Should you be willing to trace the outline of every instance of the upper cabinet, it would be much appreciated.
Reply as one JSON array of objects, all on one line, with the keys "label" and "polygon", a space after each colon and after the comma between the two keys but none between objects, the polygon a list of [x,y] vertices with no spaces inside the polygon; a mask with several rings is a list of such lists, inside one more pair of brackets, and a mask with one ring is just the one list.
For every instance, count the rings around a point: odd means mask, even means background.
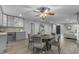
[{"label": "upper cabinet", "polygon": [[3,22],[3,26],[7,26],[8,22],[7,24],[7,16],[5,15],[3,15],[3,20],[2,18]]},{"label": "upper cabinet", "polygon": [[15,16],[4,14],[5,13],[0,13],[0,26],[13,27],[23,27],[23,18]]},{"label": "upper cabinet", "polygon": [[0,26],[4,26],[11,27],[23,27],[23,18],[14,16],[9,15],[11,16],[3,14],[0,14],[1,18],[0,16]]},{"label": "upper cabinet", "polygon": [[23,19],[21,18],[16,18],[15,16],[14,21],[14,26],[19,27],[23,27]]},{"label": "upper cabinet", "polygon": [[18,17],[8,16],[7,21],[8,26],[19,27],[23,27],[23,18]]},{"label": "upper cabinet", "polygon": [[23,27],[23,18],[19,16],[7,15],[9,14],[4,13],[1,6],[0,7],[0,26],[3,27]]},{"label": "upper cabinet", "polygon": [[14,17],[10,16],[8,16],[7,19],[7,25],[10,26],[14,26]]},{"label": "upper cabinet", "polygon": [[0,12],[0,26],[2,26],[2,14]]},{"label": "upper cabinet", "polygon": [[0,5],[0,27],[2,24],[2,10]]}]

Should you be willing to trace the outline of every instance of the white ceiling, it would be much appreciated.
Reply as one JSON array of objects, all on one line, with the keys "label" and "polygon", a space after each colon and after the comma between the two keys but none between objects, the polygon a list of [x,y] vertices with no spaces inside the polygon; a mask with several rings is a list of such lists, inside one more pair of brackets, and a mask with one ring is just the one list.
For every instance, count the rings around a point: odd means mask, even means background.
[{"label": "white ceiling", "polygon": [[3,5],[2,7],[4,12],[11,15],[20,16],[21,13],[23,17],[27,19],[25,20],[31,20],[40,21],[40,18],[39,17],[35,17],[35,13],[32,11],[34,10],[41,6],[45,6],[51,8],[55,14],[56,15],[52,16],[45,18],[48,19],[46,20],[50,22],[63,23],[68,23],[66,22],[70,23],[68,22],[73,22],[76,20],[71,18],[73,17],[75,13],[79,11],[79,6],[77,5],[71,5],[73,6],[69,5]]}]

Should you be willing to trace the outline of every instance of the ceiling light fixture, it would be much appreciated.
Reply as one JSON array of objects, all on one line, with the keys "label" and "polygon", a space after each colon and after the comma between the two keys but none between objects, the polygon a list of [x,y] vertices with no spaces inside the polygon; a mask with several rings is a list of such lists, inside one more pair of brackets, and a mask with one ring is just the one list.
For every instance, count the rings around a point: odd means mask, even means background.
[{"label": "ceiling light fixture", "polygon": [[35,10],[33,11],[38,13],[37,14],[36,16],[40,16],[43,20],[48,16],[54,15],[54,13],[50,8],[46,7],[40,7]]}]

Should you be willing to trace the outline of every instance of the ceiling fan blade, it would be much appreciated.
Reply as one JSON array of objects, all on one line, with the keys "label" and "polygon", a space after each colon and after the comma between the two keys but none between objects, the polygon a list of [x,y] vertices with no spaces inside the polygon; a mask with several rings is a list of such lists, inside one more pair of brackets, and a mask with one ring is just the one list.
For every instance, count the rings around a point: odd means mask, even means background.
[{"label": "ceiling fan blade", "polygon": [[47,13],[48,11],[49,10],[45,10],[44,13]]},{"label": "ceiling fan blade", "polygon": [[34,12],[40,12],[40,10],[34,10]]},{"label": "ceiling fan blade", "polygon": [[54,13],[47,13],[47,17],[48,16],[54,15]]},{"label": "ceiling fan blade", "polygon": [[36,14],[38,15],[34,15],[36,16],[40,16],[40,14]]}]

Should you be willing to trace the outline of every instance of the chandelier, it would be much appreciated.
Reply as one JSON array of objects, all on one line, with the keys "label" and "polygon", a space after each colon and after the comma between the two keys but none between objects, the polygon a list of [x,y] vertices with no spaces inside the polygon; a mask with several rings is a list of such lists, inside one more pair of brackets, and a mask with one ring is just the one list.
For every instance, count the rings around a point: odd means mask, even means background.
[{"label": "chandelier", "polygon": [[54,15],[53,11],[49,8],[47,7],[40,7],[35,10],[33,11],[37,13],[36,16],[40,16],[43,20],[48,16]]}]

